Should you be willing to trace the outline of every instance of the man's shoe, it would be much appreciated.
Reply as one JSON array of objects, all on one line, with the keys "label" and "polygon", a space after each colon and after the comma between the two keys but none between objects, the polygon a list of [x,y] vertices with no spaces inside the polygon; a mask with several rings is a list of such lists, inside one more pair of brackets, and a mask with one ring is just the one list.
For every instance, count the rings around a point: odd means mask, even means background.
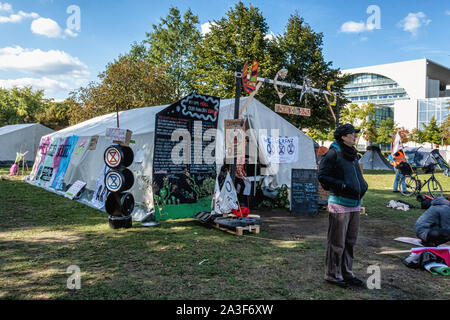
[{"label": "man's shoe", "polygon": [[346,288],[350,286],[349,285],[346,281],[338,281],[326,280],[327,282],[331,284],[336,285],[342,288]]},{"label": "man's shoe", "polygon": [[398,193],[401,191],[395,190],[394,190],[391,192]]},{"label": "man's shoe", "polygon": [[344,280],[348,285],[355,286],[361,286],[365,283],[364,282],[356,277],[353,278]]}]

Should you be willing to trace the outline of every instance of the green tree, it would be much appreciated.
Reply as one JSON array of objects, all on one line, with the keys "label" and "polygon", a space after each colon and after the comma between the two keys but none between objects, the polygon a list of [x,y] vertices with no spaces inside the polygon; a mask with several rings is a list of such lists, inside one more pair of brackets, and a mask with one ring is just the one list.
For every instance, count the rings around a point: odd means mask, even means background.
[{"label": "green tree", "polygon": [[425,142],[426,142],[425,136],[423,131],[417,128],[413,128],[411,132],[410,140],[417,143],[421,144]]},{"label": "green tree", "polygon": [[[307,76],[312,86],[318,89],[327,89],[328,81],[334,81],[333,91],[341,93],[340,106],[344,106],[347,102],[342,94],[343,87],[350,77],[342,75],[338,69],[334,69],[331,62],[326,62],[322,54],[323,34],[316,32],[296,12],[289,17],[284,32],[269,41],[267,52],[265,56],[269,64],[267,76],[273,78],[279,69],[284,68],[288,69],[288,76],[285,82],[293,82],[301,85]],[[301,91],[283,88],[285,94],[282,103],[311,109],[311,117],[306,117],[282,114],[283,117],[300,129],[305,128],[312,128],[327,131],[335,128],[335,123],[324,96],[316,94],[314,98],[311,94],[305,94],[300,102]],[[259,99],[269,107],[281,101],[272,86],[268,86],[261,94]]]},{"label": "green tree", "polygon": [[241,1],[226,13],[226,17],[224,17],[211,23],[210,32],[203,36],[202,42],[196,48],[195,72],[196,80],[194,87],[198,92],[218,96],[222,98],[232,98],[235,94],[235,80],[234,73],[237,66],[243,67],[245,62],[255,60],[260,62],[260,70],[267,70],[267,62],[264,60],[268,41],[264,38],[268,31],[268,26],[265,19],[259,9],[251,5],[247,8]]},{"label": "green tree", "polygon": [[366,130],[360,135],[363,136],[366,141],[368,141],[369,145],[371,145],[378,140],[378,134],[376,124],[376,120],[374,119],[367,121]]},{"label": "green tree", "polygon": [[[342,88],[348,80],[347,74],[340,78],[340,70],[331,68],[331,62],[326,62],[322,56],[323,35],[313,31],[311,27],[296,13],[290,16],[284,32],[271,38],[267,37],[268,27],[266,20],[260,10],[252,5],[246,6],[240,1],[227,12],[226,16],[213,22],[211,29],[197,48],[196,72],[197,76],[197,81],[195,85],[197,91],[226,98],[232,98],[235,94],[235,78],[234,73],[238,65],[241,69],[246,61],[250,62],[254,60],[259,61],[259,76],[273,79],[278,71],[283,68],[288,69],[288,76],[285,81],[302,85],[304,77],[308,76],[313,86],[320,89],[326,89],[328,81],[335,81],[333,90],[342,93]],[[304,128],[322,130],[329,130],[335,126],[331,113],[322,95],[314,98],[309,94],[305,95],[300,104],[300,91],[284,87],[281,91],[286,92],[282,102],[284,104],[307,107],[311,109],[311,117],[296,116],[284,114],[279,114],[300,129]],[[272,85],[264,85],[256,95],[256,98],[272,109],[280,100]],[[341,105],[345,104],[346,100],[342,98]]]},{"label": "green tree", "polygon": [[44,98],[44,90],[34,90],[30,85],[29,87],[6,89],[0,89],[0,124],[3,125],[27,123],[31,123],[36,122],[36,114],[48,104],[50,100]]},{"label": "green tree", "polygon": [[393,137],[396,130],[395,122],[392,118],[388,117],[387,119],[381,121],[379,126],[377,130],[378,135],[377,136],[376,143],[391,143]]},{"label": "green tree", "polygon": [[367,132],[367,136],[371,139],[365,139],[372,142],[376,142],[378,136],[376,132],[375,122],[371,121],[371,117],[375,114],[375,107],[373,103],[369,103],[367,104],[358,105],[356,104],[351,104],[342,108],[340,114],[340,123],[350,123],[361,130],[360,134],[358,136],[356,144],[357,146],[361,137],[365,137]]},{"label": "green tree", "polygon": [[105,71],[98,75],[100,82],[91,82],[86,86],[72,92],[68,100],[70,107],[69,113],[71,125],[91,118],[97,116],[113,112],[149,106],[172,103],[176,98],[175,90],[172,86],[167,76],[166,70],[161,66],[154,66],[153,63],[138,56],[124,55],[108,65]]},{"label": "green tree", "polygon": [[161,18],[161,22],[157,25],[153,25],[153,31],[146,34],[147,39],[144,40],[141,45],[134,45],[131,53],[146,58],[153,64],[157,66],[165,66],[168,77],[174,87],[176,98],[180,98],[188,93],[193,89],[195,62],[195,46],[201,41],[201,34],[198,28],[199,22],[198,16],[193,14],[189,8],[182,17],[178,8],[172,6],[166,18]]},{"label": "green tree", "polygon": [[[441,124],[440,129],[442,133],[443,143],[445,145],[449,145],[450,143],[450,114],[448,114],[446,118]],[[449,110],[450,112],[450,100],[448,103],[447,110]]]},{"label": "green tree", "polygon": [[434,145],[435,144],[441,144],[442,140],[442,132],[438,125],[436,120],[434,116],[433,116],[430,121],[428,125],[424,124],[424,140]]},{"label": "green tree", "polygon": [[40,112],[35,115],[37,122],[54,130],[59,130],[64,128],[68,126],[70,118],[68,112],[70,108],[70,104],[66,101],[60,102],[55,102],[51,101],[43,108],[42,108]]}]

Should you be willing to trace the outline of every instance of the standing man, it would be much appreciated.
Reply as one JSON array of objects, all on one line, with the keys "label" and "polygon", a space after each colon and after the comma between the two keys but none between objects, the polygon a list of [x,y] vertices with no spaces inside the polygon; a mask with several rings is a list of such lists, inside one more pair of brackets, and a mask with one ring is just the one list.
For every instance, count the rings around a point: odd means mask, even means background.
[{"label": "standing man", "polygon": [[389,155],[389,159],[394,167],[395,174],[395,178],[393,188],[393,192],[399,192],[398,189],[398,185],[401,180],[402,190],[406,192],[406,183],[404,179],[403,180],[404,176],[401,172],[398,167],[401,163],[406,161],[406,158],[404,153],[402,149],[400,149],[394,154]]},{"label": "standing man", "polygon": [[368,185],[364,179],[358,163],[357,151],[354,147],[356,140],[356,134],[361,131],[350,124],[339,125],[334,134],[335,139],[325,157],[321,160],[318,178],[323,188],[331,192],[328,200],[329,222],[325,269],[325,280],[341,287],[346,287],[350,285],[361,286],[364,282],[355,276],[352,270],[354,256],[353,249],[356,242],[358,233],[362,198],[368,189]]}]

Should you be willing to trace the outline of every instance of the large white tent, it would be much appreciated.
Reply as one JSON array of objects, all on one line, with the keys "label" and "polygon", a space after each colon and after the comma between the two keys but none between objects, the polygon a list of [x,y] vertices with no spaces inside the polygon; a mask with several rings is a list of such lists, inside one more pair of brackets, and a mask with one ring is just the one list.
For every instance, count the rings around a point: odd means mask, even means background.
[{"label": "large white tent", "polygon": [[[286,184],[290,188],[291,168],[306,169],[317,169],[316,165],[313,140],[256,99],[252,99],[240,117],[246,119],[249,129],[254,129],[251,134],[258,143],[258,161],[268,164],[268,169],[264,178],[264,184],[276,187]],[[60,190],[56,190],[32,180],[32,176],[28,177],[29,182],[59,193],[78,180],[86,183],[86,189],[80,201],[89,205],[94,205],[93,198],[97,183],[102,177],[102,173],[105,169],[104,158],[104,151],[112,143],[111,139],[106,137],[106,128],[116,127],[117,123],[116,113],[97,117],[43,137],[41,141],[51,141],[72,136],[78,136],[65,173],[63,186]],[[135,221],[142,221],[147,219],[153,207],[152,180],[152,173],[156,114],[169,105],[148,107],[119,112],[119,118],[120,128],[129,129],[132,133],[130,147],[134,150],[135,162],[128,168],[134,172],[135,182],[130,191],[134,196],[137,206],[132,215]],[[295,157],[291,157],[289,161],[274,163],[264,151],[262,136],[274,136],[295,138],[296,146]],[[216,139],[216,157],[218,164],[223,160],[225,152],[225,144],[223,135],[225,119],[233,119],[235,99],[231,99],[221,100],[218,123],[218,135]],[[240,100],[241,107],[245,102],[246,97]],[[97,141],[94,147],[90,144],[93,140]]]},{"label": "large white tent", "polygon": [[34,160],[42,136],[47,135],[55,130],[53,130],[38,123],[34,123],[30,124],[17,124],[0,127],[0,164],[7,165],[14,163],[18,152],[23,153],[28,152],[25,156],[25,161],[29,163]]}]

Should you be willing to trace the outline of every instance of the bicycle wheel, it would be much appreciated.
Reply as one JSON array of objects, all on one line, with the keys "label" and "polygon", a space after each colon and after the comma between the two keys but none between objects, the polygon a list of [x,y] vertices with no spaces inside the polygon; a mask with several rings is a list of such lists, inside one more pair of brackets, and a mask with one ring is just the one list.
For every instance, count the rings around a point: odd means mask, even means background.
[{"label": "bicycle wheel", "polygon": [[438,196],[443,196],[443,190],[441,184],[435,179],[431,179],[430,181],[429,179],[428,186],[429,194],[434,198]]},{"label": "bicycle wheel", "polygon": [[[400,191],[402,195],[407,196],[407,197],[412,195],[415,194],[416,191],[418,187],[418,185],[417,181],[414,177],[410,176],[404,176],[400,181]],[[403,180],[405,183],[406,189],[403,189]]]}]

